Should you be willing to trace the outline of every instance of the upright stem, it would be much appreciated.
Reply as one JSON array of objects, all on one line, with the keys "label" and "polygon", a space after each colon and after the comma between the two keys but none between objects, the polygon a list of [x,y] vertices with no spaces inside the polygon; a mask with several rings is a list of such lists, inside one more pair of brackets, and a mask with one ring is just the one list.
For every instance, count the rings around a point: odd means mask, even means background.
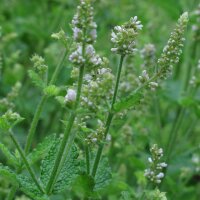
[{"label": "upright stem", "polygon": [[10,133],[10,136],[18,151],[28,171],[33,180],[38,188],[43,194],[44,192],[37,179],[36,176],[33,171],[29,163],[28,164],[28,160],[26,158],[25,154],[22,149],[18,142],[15,138],[11,130],[10,129],[9,135]]},{"label": "upright stem", "polygon": [[[30,149],[33,139],[38,122],[42,111],[45,103],[48,98],[48,96],[44,94],[41,99],[38,105],[32,121],[31,124],[28,134],[26,143],[25,148],[25,154],[27,155]],[[57,66],[55,70],[49,83],[49,84],[53,84],[55,83],[59,73],[62,67],[68,52],[66,50],[61,60]]]},{"label": "upright stem", "polygon": [[85,153],[86,163],[86,167],[87,173],[89,176],[90,172],[90,155],[89,148],[88,144],[85,144]]},{"label": "upright stem", "polygon": [[6,199],[7,200],[13,200],[15,194],[18,187],[17,186],[13,186],[10,191]]},{"label": "upright stem", "polygon": [[[123,54],[120,59],[120,61],[118,69],[116,82],[115,86],[114,93],[111,104],[111,106],[107,119],[105,127],[106,127],[104,134],[104,138],[105,140],[109,131],[110,126],[114,115],[113,112],[114,104],[115,104],[118,91],[119,84],[120,80],[121,72],[124,59],[124,58]],[[98,148],[94,163],[92,170],[92,176],[95,177],[98,167],[101,157],[102,152],[104,147],[104,143],[101,143]]]},{"label": "upright stem", "polygon": [[[43,109],[43,107],[48,97],[45,95],[43,95],[38,105],[32,121],[31,124],[28,134],[27,139],[25,146],[25,155],[27,155],[30,149],[35,132],[39,119],[40,116]],[[66,50],[61,60],[57,66],[55,70],[49,83],[50,84],[55,84],[56,81],[59,73],[62,67],[66,57],[68,53],[68,51]],[[15,193],[17,189],[17,188],[13,186],[11,189],[11,190],[7,197],[7,200],[12,200],[14,197]],[[18,168],[17,172],[21,172],[21,168]]]},{"label": "upright stem", "polygon": [[53,188],[53,186],[55,182],[60,168],[61,168],[60,164],[61,164],[62,157],[64,153],[66,145],[67,145],[68,139],[70,135],[74,122],[76,115],[76,111],[79,105],[81,94],[82,85],[84,72],[84,63],[81,67],[80,65],[78,84],[77,93],[77,97],[75,103],[74,108],[70,116],[69,121],[65,130],[63,139],[62,140],[58,153],[56,159],[52,172],[50,176],[49,182],[48,183],[46,189],[47,194],[50,194]]},{"label": "upright stem", "polygon": [[25,154],[27,155],[30,149],[33,139],[37,125],[42,111],[44,105],[48,97],[46,96],[48,95],[43,95],[38,105],[32,121],[28,134],[25,146]]}]

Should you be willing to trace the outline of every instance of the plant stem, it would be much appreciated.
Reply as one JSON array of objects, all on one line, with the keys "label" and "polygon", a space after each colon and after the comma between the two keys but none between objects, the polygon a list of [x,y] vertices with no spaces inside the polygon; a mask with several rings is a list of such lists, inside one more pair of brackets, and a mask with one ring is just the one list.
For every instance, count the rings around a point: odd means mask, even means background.
[{"label": "plant stem", "polygon": [[7,200],[13,200],[15,194],[18,187],[17,186],[13,186],[10,191],[6,199]]},{"label": "plant stem", "polygon": [[84,71],[84,63],[81,67],[80,65],[79,75],[77,92],[77,96],[73,110],[70,116],[69,121],[65,130],[63,139],[62,140],[58,153],[56,159],[52,172],[50,176],[49,182],[48,183],[46,189],[47,194],[50,194],[53,188],[53,186],[55,182],[60,168],[61,168],[60,164],[61,164],[62,157],[64,153],[65,149],[66,146],[73,126],[76,115],[76,111],[79,105],[81,93],[83,79]]},{"label": "plant stem", "polygon": [[25,154],[27,155],[30,149],[32,142],[35,132],[40,116],[44,105],[48,97],[46,96],[48,95],[43,95],[38,105],[32,121],[28,134],[25,146]]},{"label": "plant stem", "polygon": [[[43,107],[46,102],[48,97],[45,95],[43,95],[38,105],[32,121],[31,124],[28,134],[27,139],[25,146],[25,155],[27,155],[30,149],[35,132],[39,119],[40,116],[43,109]],[[68,51],[66,50],[61,60],[58,65],[57,65],[55,70],[49,83],[50,84],[55,84],[56,81],[59,73],[61,70],[63,66],[64,61],[68,54]],[[16,187],[12,187],[10,193],[9,193],[7,198],[8,200],[12,200],[14,197],[15,193],[17,189]],[[21,171],[20,167],[17,171],[20,173]]]},{"label": "plant stem", "polygon": [[[27,155],[30,149],[35,132],[39,119],[45,103],[48,98],[48,96],[44,94],[41,99],[38,105],[35,113],[29,130],[25,147],[25,154]],[[60,62],[57,66],[55,70],[49,83],[50,85],[55,83],[55,82],[62,67],[65,59],[67,55],[68,52],[66,50]]]},{"label": "plant stem", "polygon": [[[110,126],[114,115],[113,112],[114,104],[115,104],[118,91],[118,90],[120,79],[122,67],[123,65],[124,57],[125,56],[121,55],[120,61],[118,69],[116,82],[115,86],[114,93],[111,104],[111,106],[107,119],[105,127],[106,127],[104,134],[104,140],[105,140],[109,131]],[[92,176],[95,177],[98,167],[101,157],[102,152],[104,147],[104,143],[101,143],[98,148],[94,163],[92,170]]]},{"label": "plant stem", "polygon": [[[22,160],[26,167],[30,175],[38,188],[43,194],[44,192],[37,179],[35,174],[34,173],[29,163],[28,164],[28,160],[26,158],[25,154],[22,149],[18,142],[14,136],[11,130],[10,129],[9,134],[18,151],[22,159]],[[13,191],[14,193],[14,188]]]},{"label": "plant stem", "polygon": [[88,144],[85,144],[85,151],[86,165],[87,173],[89,176],[90,172],[90,155],[89,148]]}]

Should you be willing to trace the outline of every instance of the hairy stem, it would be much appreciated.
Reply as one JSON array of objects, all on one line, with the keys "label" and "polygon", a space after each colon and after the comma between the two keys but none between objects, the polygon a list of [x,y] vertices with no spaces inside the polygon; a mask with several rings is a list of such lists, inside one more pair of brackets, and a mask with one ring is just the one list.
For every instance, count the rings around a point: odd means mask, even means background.
[{"label": "hairy stem", "polygon": [[64,154],[67,143],[73,126],[76,115],[76,111],[79,105],[81,94],[82,85],[84,72],[84,65],[81,65],[79,71],[79,77],[78,82],[77,95],[74,107],[69,119],[69,121],[65,130],[63,139],[62,140],[58,153],[56,159],[52,172],[50,176],[49,182],[48,183],[46,189],[47,194],[50,194],[53,188],[53,186],[56,180],[59,170],[62,167],[60,166],[62,162],[61,162],[63,154]]},{"label": "hairy stem", "polygon": [[[105,140],[109,131],[110,126],[114,115],[113,112],[113,108],[116,101],[120,79],[122,67],[123,66],[124,56],[122,55],[120,59],[119,67],[118,68],[117,77],[115,85],[114,94],[112,99],[110,111],[107,118],[106,125],[105,124],[106,128],[104,134],[104,138]],[[98,167],[101,157],[102,152],[104,147],[104,143],[101,143],[98,148],[94,163],[92,170],[92,176],[95,177]]]},{"label": "hairy stem", "polygon": [[[26,167],[30,175],[38,188],[43,194],[44,192],[37,179],[36,174],[35,176],[34,172],[31,167],[27,159],[26,158],[25,154],[22,149],[18,142],[14,136],[11,130],[10,130],[9,134],[18,151],[20,155],[22,160]],[[14,188],[13,191],[14,193]]]},{"label": "hairy stem", "polygon": [[[45,103],[48,98],[48,96],[44,94],[41,99],[38,105],[32,121],[31,124],[28,134],[26,143],[25,148],[25,154],[27,155],[30,149],[35,132],[39,119]],[[67,55],[67,51],[65,51],[64,55],[61,60],[59,64],[57,66],[55,70],[49,83],[50,84],[54,84],[62,67],[64,62]]]}]

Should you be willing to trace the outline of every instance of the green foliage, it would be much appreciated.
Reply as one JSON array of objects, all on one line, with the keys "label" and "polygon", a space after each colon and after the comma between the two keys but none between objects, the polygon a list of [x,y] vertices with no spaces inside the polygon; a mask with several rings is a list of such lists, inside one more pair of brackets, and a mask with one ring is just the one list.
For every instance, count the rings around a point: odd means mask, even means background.
[{"label": "green foliage", "polygon": [[139,104],[143,97],[142,93],[138,92],[134,93],[131,94],[127,97],[114,104],[114,111],[119,112],[124,110],[125,109],[129,109],[133,107],[134,107]]},{"label": "green foliage", "polygon": [[[65,189],[69,189],[71,185],[79,171],[79,164],[77,160],[78,156],[77,148],[74,146],[73,146],[70,151],[69,155],[65,158],[64,164],[61,170],[55,185],[53,192],[56,193],[63,191]],[[53,144],[49,150],[48,155],[42,160],[41,169],[41,180],[44,186],[46,187],[50,177],[53,167],[55,163],[56,156],[60,145],[60,139],[54,139],[54,143]]]},{"label": "green foliage", "polygon": [[56,96],[59,92],[59,88],[54,85],[50,85],[44,88],[44,94],[48,95],[49,96]]},{"label": "green foliage", "polygon": [[148,200],[167,200],[166,196],[164,192],[161,192],[157,189],[156,189],[152,191],[147,191],[146,193],[146,197],[144,197]]},{"label": "green foliage", "polygon": [[8,167],[6,166],[2,166],[4,165],[0,164],[0,175],[8,180],[9,180],[10,183],[14,185],[18,185],[17,175]]},{"label": "green foliage", "polygon": [[7,147],[2,143],[0,143],[0,149],[6,157],[9,163],[13,165],[14,166],[19,166],[19,163],[16,157],[12,154],[8,148],[9,147]]},{"label": "green foliage", "polygon": [[38,189],[35,184],[30,177],[23,175],[18,175],[17,178],[20,184],[20,189],[26,194],[30,197],[36,200],[49,200],[49,198],[45,195],[42,194]]},{"label": "green foliage", "polygon": [[35,163],[45,157],[48,153],[51,148],[55,142],[56,138],[56,134],[51,134],[51,135],[44,138],[42,142],[37,145],[35,149],[33,149],[33,150],[27,157],[28,160],[31,165]]},{"label": "green foliage", "polygon": [[43,80],[42,79],[39,74],[32,70],[29,70],[28,73],[30,78],[36,87],[40,88],[41,89],[45,88],[45,84]]},{"label": "green foliage", "polygon": [[95,180],[94,191],[96,191],[106,188],[104,187],[108,187],[112,177],[111,169],[109,165],[108,158],[104,157],[102,157],[98,168],[97,173],[95,177]]}]

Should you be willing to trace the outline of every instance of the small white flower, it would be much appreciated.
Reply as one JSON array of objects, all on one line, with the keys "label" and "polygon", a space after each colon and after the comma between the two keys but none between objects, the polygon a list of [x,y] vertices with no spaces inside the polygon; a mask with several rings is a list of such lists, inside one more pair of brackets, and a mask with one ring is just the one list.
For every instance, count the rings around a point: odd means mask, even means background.
[{"label": "small white flower", "polygon": [[163,168],[167,167],[167,165],[164,161],[163,163],[160,163],[160,166]]},{"label": "small white flower", "polygon": [[149,163],[152,163],[153,162],[151,157],[148,158]]},{"label": "small white flower", "polygon": [[65,102],[74,102],[76,99],[76,91],[72,89],[68,89],[67,91],[67,95],[65,97]]},{"label": "small white flower", "polygon": [[164,177],[164,173],[160,172],[156,177],[159,179],[163,178]]}]

